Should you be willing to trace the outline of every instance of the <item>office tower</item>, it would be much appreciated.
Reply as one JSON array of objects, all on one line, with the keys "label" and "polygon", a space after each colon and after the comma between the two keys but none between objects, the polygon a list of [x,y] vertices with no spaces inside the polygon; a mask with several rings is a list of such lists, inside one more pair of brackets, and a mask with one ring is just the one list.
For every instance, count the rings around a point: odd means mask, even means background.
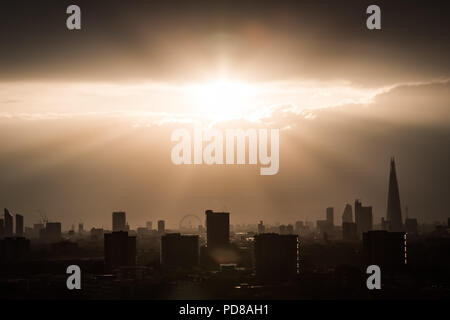
[{"label": "office tower", "polygon": [[153,229],[152,226],[152,221],[147,221],[146,224],[146,226],[148,230],[152,230]]},{"label": "office tower", "polygon": [[387,214],[388,230],[392,232],[399,232],[403,231],[402,217],[400,200],[398,183],[396,175],[396,170],[395,161],[392,157],[390,165],[389,188],[388,193]]},{"label": "office tower", "polygon": [[417,235],[418,233],[418,226],[417,219],[413,218],[407,218],[405,221],[405,229],[406,233],[414,235]]},{"label": "office tower", "polygon": [[100,240],[104,238],[104,229],[102,228],[92,228],[90,232],[91,239],[95,241],[96,240]]},{"label": "office tower", "polygon": [[352,206],[350,204],[346,204],[344,210],[342,217],[342,221],[343,223],[345,222],[352,223],[353,221],[353,213]]},{"label": "office tower", "polygon": [[0,238],[1,240],[4,236],[4,220],[2,219],[0,219]]},{"label": "office tower", "polygon": [[407,253],[406,234],[403,232],[390,232],[382,230],[375,231],[370,231],[366,233],[363,233],[363,248],[367,266],[368,265],[376,265],[380,266],[381,270],[386,270],[391,271],[403,267],[407,262]]},{"label": "office tower", "polygon": [[12,237],[13,235],[13,218],[8,209],[6,207],[4,210],[4,237]]},{"label": "office tower", "polygon": [[179,233],[173,233],[169,234],[166,234],[161,237],[161,265],[164,267],[181,267],[185,268],[194,267],[198,265],[199,259],[199,239],[198,235],[182,235]]},{"label": "office tower", "polygon": [[289,224],[286,226],[286,234],[294,234],[294,229],[293,225]]},{"label": "office tower", "polygon": [[263,221],[260,221],[258,225],[258,233],[264,233],[265,231],[265,227],[263,223]]},{"label": "office tower", "polygon": [[280,235],[284,235],[287,234],[286,226],[284,225],[280,225],[279,228],[279,233]]},{"label": "office tower", "polygon": [[110,271],[117,267],[128,266],[136,266],[136,237],[132,236],[128,236],[128,232],[124,231],[118,231],[116,232],[108,233],[104,234],[104,249],[105,265],[107,270]]},{"label": "office tower", "polygon": [[255,255],[255,269],[257,277],[264,279],[271,279],[276,280],[287,279],[291,279],[296,277],[298,270],[298,235],[280,235],[272,233],[261,234],[255,235],[254,253]]},{"label": "office tower", "polygon": [[43,223],[36,223],[38,224],[33,224],[33,238],[39,238],[41,233],[41,230],[45,227]]},{"label": "office tower", "polygon": [[305,228],[304,222],[302,221],[296,221],[295,224],[295,233],[298,235],[302,234]]},{"label": "office tower", "polygon": [[126,231],[126,213],[124,212],[113,212],[112,215],[112,228],[113,232],[124,231]]},{"label": "office tower", "polygon": [[330,226],[334,226],[334,208],[332,207],[328,207],[326,210],[326,219],[328,223]]},{"label": "office tower", "polygon": [[79,223],[78,228],[78,233],[80,234],[84,233],[84,225],[83,223]]},{"label": "office tower", "polygon": [[331,235],[333,231],[333,227],[329,222],[328,220],[317,220],[316,223],[316,227],[319,233],[323,235]]},{"label": "office tower", "polygon": [[358,240],[357,227],[356,223],[350,222],[345,222],[342,224],[343,236],[343,240],[346,241],[354,241]]},{"label": "office tower", "polygon": [[61,240],[61,223],[57,222],[47,222],[44,228],[40,230],[40,240],[46,242],[56,242]]},{"label": "office tower", "polygon": [[22,215],[18,214],[16,214],[16,218],[15,233],[16,237],[23,237],[24,227],[24,219]]},{"label": "office tower", "polygon": [[157,224],[158,226],[158,232],[161,233],[165,233],[165,221],[163,220],[158,220]]},{"label": "office tower", "polygon": [[358,237],[360,237],[362,233],[370,231],[373,229],[373,224],[372,207],[370,206],[362,206],[361,202],[359,200],[355,200],[355,222],[357,226],[357,229]]},{"label": "office tower", "polygon": [[225,212],[215,212],[211,210],[206,210],[205,213],[206,217],[207,239],[207,246],[209,250],[214,250],[212,249],[227,247],[229,243],[229,213]]}]

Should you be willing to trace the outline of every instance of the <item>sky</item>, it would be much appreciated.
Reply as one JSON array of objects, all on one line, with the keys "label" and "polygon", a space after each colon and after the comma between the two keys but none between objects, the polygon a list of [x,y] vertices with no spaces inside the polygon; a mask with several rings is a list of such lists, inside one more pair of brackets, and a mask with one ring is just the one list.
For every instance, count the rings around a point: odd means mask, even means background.
[{"label": "sky", "polygon": [[[152,3],[146,1],[34,1],[2,1],[0,23],[0,205],[25,216],[25,225],[35,224],[43,213],[52,221],[63,221],[63,229],[83,221],[88,228],[95,225],[111,228],[111,211],[125,210],[131,227],[144,225],[147,220],[166,219],[169,228],[176,228],[183,215],[194,214],[203,219],[205,209],[230,210],[232,223],[257,223],[260,219],[270,223],[293,223],[297,220],[324,220],[326,207],[335,206],[335,223],[340,224],[344,206],[358,198],[366,205],[373,205],[375,224],[386,214],[389,159],[395,155],[402,205],[421,222],[445,221],[449,215],[447,201],[450,179],[450,106],[449,13],[443,1],[376,1],[381,8],[382,30],[370,31],[365,26],[367,1],[180,1]],[[170,161],[172,131],[178,128],[280,128],[280,171],[274,176],[260,176],[256,166],[176,166]],[[72,3],[81,7],[82,30],[67,31],[65,10]]]}]

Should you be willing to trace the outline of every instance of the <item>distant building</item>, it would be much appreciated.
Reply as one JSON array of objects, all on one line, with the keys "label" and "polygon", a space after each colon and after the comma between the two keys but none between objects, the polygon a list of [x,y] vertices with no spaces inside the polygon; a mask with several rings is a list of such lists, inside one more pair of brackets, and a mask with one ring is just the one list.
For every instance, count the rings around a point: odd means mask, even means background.
[{"label": "distant building", "polygon": [[158,232],[161,233],[165,233],[165,221],[163,220],[158,220],[157,224],[158,228]]},{"label": "distant building", "polygon": [[12,237],[13,235],[13,218],[8,209],[6,207],[4,210],[4,237]]},{"label": "distant building", "polygon": [[169,233],[171,234],[166,234],[161,237],[161,265],[164,267],[194,267],[198,265],[199,261],[199,239],[198,235],[182,235],[178,233]]},{"label": "distant building", "polygon": [[334,208],[332,207],[328,207],[326,210],[326,218],[327,222],[330,226],[334,226]]},{"label": "distant building", "polygon": [[33,238],[37,238],[36,239],[40,238],[41,230],[45,228],[45,227],[43,223],[36,223],[38,224],[33,224]]},{"label": "distant building", "polygon": [[332,225],[329,224],[328,220],[318,220],[316,221],[316,225],[318,232],[322,235],[330,235],[332,232]]},{"label": "distant building", "polygon": [[104,229],[102,228],[92,228],[90,231],[90,235],[92,240],[100,240],[104,238]]},{"label": "distant building", "polygon": [[211,210],[206,210],[205,214],[206,216],[207,242],[207,246],[209,250],[213,250],[217,248],[221,248],[229,246],[229,232],[230,228],[229,221],[229,213],[225,212],[215,212]]},{"label": "distant building", "polygon": [[305,226],[303,221],[296,221],[295,224],[295,233],[298,235],[304,234],[303,233],[305,229]]},{"label": "distant building", "polygon": [[263,223],[263,221],[260,221],[258,224],[257,228],[257,232],[260,233],[264,233],[265,231],[265,227]]},{"label": "distant building", "polygon": [[352,207],[351,205],[347,203],[345,206],[344,211],[342,216],[342,220],[343,224],[345,222],[352,223],[353,221],[353,212]]},{"label": "distant building", "polygon": [[368,265],[379,265],[382,271],[384,269],[389,271],[399,269],[407,263],[407,241],[406,234],[402,232],[391,232],[380,230],[376,231],[370,231],[366,233],[363,233],[363,248],[367,266]]},{"label": "distant building", "polygon": [[405,221],[405,229],[406,233],[414,235],[417,235],[418,233],[418,224],[417,219],[413,218],[407,218]]},{"label": "distant building", "polygon": [[354,241],[358,240],[357,227],[356,223],[348,222],[344,222],[342,225],[343,236],[343,240],[346,241]]},{"label": "distant building", "polygon": [[127,231],[126,228],[126,213],[124,212],[113,212],[112,215],[112,228],[113,232],[123,231]]},{"label": "distant building", "polygon": [[83,223],[79,223],[78,226],[78,232],[79,234],[83,234],[84,232],[84,225]]},{"label": "distant building", "polygon": [[47,222],[44,228],[40,230],[40,235],[39,237],[41,241],[48,242],[57,242],[61,240],[61,223],[59,222]]},{"label": "distant building", "polygon": [[370,206],[362,206],[361,202],[357,199],[355,202],[355,222],[357,226],[357,229],[358,237],[360,237],[362,233],[370,231],[373,229],[373,222],[372,207]]},{"label": "distant building", "polygon": [[16,237],[23,237],[24,233],[24,218],[22,215],[18,214],[16,214],[16,218],[15,233]]},{"label": "distant building", "polygon": [[118,231],[116,232],[108,233],[104,234],[104,249],[105,265],[107,270],[110,271],[117,267],[130,266],[136,266],[136,237],[132,236],[128,236],[128,232],[124,231]]},{"label": "distant building", "polygon": [[146,224],[146,226],[148,230],[152,230],[153,228],[152,221],[147,221]]},{"label": "distant building", "polygon": [[264,279],[278,280],[295,278],[298,272],[298,235],[281,235],[272,233],[256,234],[254,248],[255,252],[255,269],[257,277]]},{"label": "distant building", "polygon": [[0,238],[1,240],[4,236],[4,230],[5,232],[4,227],[4,220],[2,219],[0,219]]},{"label": "distant building", "polygon": [[293,226],[289,224],[290,225],[280,225],[279,228],[279,233],[280,235],[284,235],[293,234],[294,232],[294,228]]},{"label": "distant building", "polygon": [[396,170],[395,161],[392,157],[390,165],[389,188],[388,193],[387,214],[388,230],[392,232],[399,232],[403,231],[402,216],[400,199],[398,183],[396,175]]}]

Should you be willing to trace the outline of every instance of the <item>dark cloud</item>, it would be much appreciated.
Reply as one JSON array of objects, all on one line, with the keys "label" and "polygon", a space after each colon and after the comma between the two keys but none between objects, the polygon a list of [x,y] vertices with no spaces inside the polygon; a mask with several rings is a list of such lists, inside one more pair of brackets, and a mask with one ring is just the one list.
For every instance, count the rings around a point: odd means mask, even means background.
[{"label": "dark cloud", "polygon": [[[297,78],[330,80],[343,79],[366,85],[372,85],[448,77],[449,73],[449,12],[446,8],[446,1],[377,1],[382,10],[382,31],[371,31],[365,28],[365,10],[371,1],[172,1],[168,2],[132,1],[10,1],[3,1],[0,13],[0,38],[2,45],[0,52],[1,80],[47,79],[74,80],[130,80],[187,81],[214,75],[223,64],[234,74],[245,79],[258,81]],[[65,29],[65,8],[74,2],[82,8],[82,31],[71,32]]]}]

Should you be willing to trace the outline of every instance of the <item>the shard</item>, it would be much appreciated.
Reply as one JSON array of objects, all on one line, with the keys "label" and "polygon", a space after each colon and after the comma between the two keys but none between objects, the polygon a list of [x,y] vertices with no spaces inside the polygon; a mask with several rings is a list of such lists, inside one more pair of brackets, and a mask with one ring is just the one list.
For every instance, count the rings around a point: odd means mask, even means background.
[{"label": "the shard", "polygon": [[390,164],[389,189],[388,193],[387,214],[387,220],[389,231],[394,232],[399,232],[403,231],[402,215],[398,183],[396,174],[396,170],[395,161],[392,157]]}]

